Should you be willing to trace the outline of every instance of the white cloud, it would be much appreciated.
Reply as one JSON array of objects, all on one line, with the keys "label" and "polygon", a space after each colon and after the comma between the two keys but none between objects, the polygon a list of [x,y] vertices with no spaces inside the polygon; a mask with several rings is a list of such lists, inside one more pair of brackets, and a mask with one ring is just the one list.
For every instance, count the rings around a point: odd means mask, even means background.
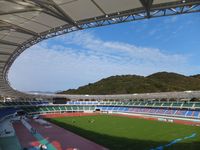
[{"label": "white cloud", "polygon": [[187,64],[188,60],[187,56],[175,54],[168,54],[158,49],[154,48],[141,47],[126,43],[115,41],[105,41],[95,36],[95,34],[90,32],[78,32],[55,38],[53,43],[48,41],[39,44],[32,47],[21,55],[16,61],[12,67],[9,74],[9,78],[13,87],[20,90],[30,91],[34,90],[53,91],[71,88],[77,88],[78,86],[86,84],[90,82],[94,82],[104,77],[120,74],[134,74],[147,75],[159,71],[173,71],[188,74],[193,68]]}]

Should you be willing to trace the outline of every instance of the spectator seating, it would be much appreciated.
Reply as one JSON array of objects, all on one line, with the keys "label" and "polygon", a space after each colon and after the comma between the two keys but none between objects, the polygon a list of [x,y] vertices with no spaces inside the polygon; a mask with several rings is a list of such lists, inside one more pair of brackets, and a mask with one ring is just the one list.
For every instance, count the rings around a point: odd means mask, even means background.
[{"label": "spectator seating", "polygon": [[14,108],[1,108],[0,111],[0,119],[4,117],[8,116],[15,113],[16,111],[16,109]]},{"label": "spectator seating", "polygon": [[13,114],[12,109],[14,112],[13,106],[20,108],[31,114],[47,113],[51,113],[74,112],[79,112],[88,111],[92,112],[97,110],[111,112],[135,113],[145,114],[158,115],[173,116],[191,118],[200,118],[200,102],[195,102],[165,101],[67,101],[66,104],[53,104],[46,101],[15,101],[11,102],[0,102],[0,106],[3,107],[11,107],[9,108],[5,108],[1,109],[2,113],[0,115],[5,116],[2,114],[9,114],[9,109]]}]

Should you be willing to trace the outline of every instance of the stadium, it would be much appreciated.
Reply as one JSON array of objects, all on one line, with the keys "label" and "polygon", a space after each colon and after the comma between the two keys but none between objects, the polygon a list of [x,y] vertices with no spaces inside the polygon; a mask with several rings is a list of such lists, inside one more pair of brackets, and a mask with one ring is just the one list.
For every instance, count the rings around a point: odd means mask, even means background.
[{"label": "stadium", "polygon": [[200,0],[125,0],[125,2],[121,0],[0,0],[0,15],[0,104],[0,150],[60,150],[136,150],[144,149],[155,150],[170,149],[179,150],[198,150],[200,146],[200,91],[165,92],[101,95],[79,94],[60,94],[29,92],[24,92],[13,88],[8,79],[8,75],[10,68],[19,55],[32,46],[44,40],[65,34],[81,30],[128,22],[142,20],[161,17],[179,15],[200,12]]}]

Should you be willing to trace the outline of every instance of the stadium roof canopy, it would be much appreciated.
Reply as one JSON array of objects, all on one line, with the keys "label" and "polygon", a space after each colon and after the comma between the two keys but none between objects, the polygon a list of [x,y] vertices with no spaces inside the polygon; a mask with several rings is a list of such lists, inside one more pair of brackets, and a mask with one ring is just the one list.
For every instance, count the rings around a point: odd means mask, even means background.
[{"label": "stadium roof canopy", "polygon": [[43,40],[59,35],[79,30],[97,27],[107,25],[150,18],[182,14],[196,12],[200,12],[200,0],[0,0],[0,95],[14,97],[30,97],[30,94],[18,91],[11,87],[8,80],[8,72],[10,67],[16,58],[25,50],[31,46]]}]

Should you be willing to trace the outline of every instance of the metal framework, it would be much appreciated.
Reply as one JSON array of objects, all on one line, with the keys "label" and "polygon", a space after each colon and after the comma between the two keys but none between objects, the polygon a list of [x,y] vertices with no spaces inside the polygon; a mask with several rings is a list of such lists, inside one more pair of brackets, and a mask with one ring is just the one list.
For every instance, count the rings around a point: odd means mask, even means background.
[{"label": "metal framework", "polygon": [[[0,81],[7,87],[3,87],[1,83],[0,88],[0,94],[13,96],[17,95],[22,97],[25,96],[29,97],[31,94],[24,93],[13,89],[10,85],[8,78],[8,71],[12,64],[15,60],[23,51],[32,46],[43,40],[64,34],[80,30],[98,27],[115,24],[146,19],[166,16],[170,16],[183,14],[190,13],[200,12],[200,0],[176,0],[163,3],[155,3],[156,0],[139,0],[141,7],[138,7],[131,9],[109,13],[106,12],[104,8],[101,7],[98,0],[88,0],[100,11],[102,15],[97,16],[89,18],[85,18],[80,20],[77,20],[69,15],[67,13],[65,9],[61,8],[62,4],[58,5],[55,0],[6,0],[11,4],[15,4],[24,7],[24,9],[14,10],[3,12],[0,11],[0,17],[6,15],[17,15],[23,13],[37,12],[45,14],[65,22],[64,24],[49,29],[43,32],[36,32],[32,30],[25,28],[13,23],[0,19],[0,32],[6,30],[12,31],[29,36],[31,36],[26,41],[20,42],[13,42],[0,39],[0,44],[8,46],[16,47],[13,52],[0,51],[0,56],[9,56],[9,59],[5,61],[0,59],[0,63],[5,64],[5,65],[0,67],[0,72],[2,69],[2,79],[0,75]],[[44,25],[47,27],[49,25]]]}]

